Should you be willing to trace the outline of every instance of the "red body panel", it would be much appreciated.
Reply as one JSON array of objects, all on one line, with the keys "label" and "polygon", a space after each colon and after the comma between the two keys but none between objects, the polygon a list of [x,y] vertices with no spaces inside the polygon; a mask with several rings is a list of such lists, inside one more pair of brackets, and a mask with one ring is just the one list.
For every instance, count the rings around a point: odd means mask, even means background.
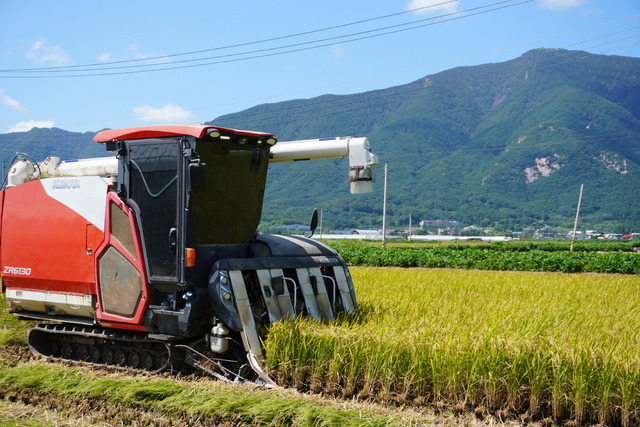
[{"label": "red body panel", "polygon": [[[2,252],[3,282],[5,287],[82,294],[96,294],[95,284],[94,253],[103,240],[102,233],[89,221],[69,207],[48,195],[41,181],[32,181],[3,191],[3,202],[1,240]],[[106,183],[104,189],[106,195]]]},{"label": "red body panel", "polygon": [[147,332],[147,330],[144,326],[140,324],[130,323],[121,323],[113,321],[114,322],[103,321],[99,321],[98,324],[103,327],[108,328],[135,331]]},{"label": "red body panel", "polygon": [[[122,329],[147,330],[141,324],[146,310],[148,306],[148,285],[145,266],[142,255],[143,251],[141,244],[139,233],[135,224],[135,218],[132,210],[114,193],[110,192],[107,196],[107,202],[105,205],[105,239],[95,255],[97,260],[109,246],[112,246],[133,264],[140,273],[142,278],[142,295],[138,304],[134,315],[130,318],[125,317],[104,312],[101,303],[100,291],[98,288],[98,294],[96,310],[96,317],[101,325],[109,327],[114,327],[115,323],[119,323],[118,328]],[[131,229],[132,230],[137,254],[130,254],[122,244],[111,234],[110,225],[110,214],[109,204],[112,202],[121,207],[128,216]],[[96,277],[98,277],[98,267],[96,263]]]},{"label": "red body panel", "polygon": [[223,131],[240,135],[246,135],[272,137],[274,134],[231,129],[214,126],[198,125],[159,125],[157,126],[148,126],[109,130],[101,131],[94,137],[94,141],[99,142],[107,142],[115,140],[125,140],[187,135],[198,138],[202,138],[209,129],[217,129]]}]

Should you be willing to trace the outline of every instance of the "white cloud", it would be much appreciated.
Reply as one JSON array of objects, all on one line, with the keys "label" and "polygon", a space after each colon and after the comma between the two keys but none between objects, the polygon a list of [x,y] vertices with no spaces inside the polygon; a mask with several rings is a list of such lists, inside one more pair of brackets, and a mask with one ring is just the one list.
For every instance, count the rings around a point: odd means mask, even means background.
[{"label": "white cloud", "polygon": [[111,54],[109,53],[105,53],[101,55],[100,55],[96,58],[98,62],[110,62],[112,61]]},{"label": "white cloud", "polygon": [[147,105],[134,108],[134,114],[136,119],[140,121],[150,122],[171,123],[190,123],[195,121],[195,116],[190,112],[182,107],[171,104],[167,104],[162,107],[157,108]]},{"label": "white cloud", "polygon": [[334,58],[341,58],[345,56],[345,52],[343,48],[341,46],[337,45],[333,45],[332,48]]},{"label": "white cloud", "polygon": [[27,121],[20,122],[15,124],[9,128],[8,133],[17,132],[26,132],[34,128],[51,128],[55,126],[54,121],[38,121],[31,120]]},{"label": "white cloud", "polygon": [[70,58],[63,50],[60,45],[52,46],[46,41],[42,40],[38,40],[31,45],[25,54],[27,58],[31,59],[40,64],[49,63],[56,66],[63,65],[70,62]]},{"label": "white cloud", "polygon": [[556,10],[560,10],[578,6],[584,2],[584,0],[539,0],[540,7],[547,9]]},{"label": "white cloud", "polygon": [[0,89],[0,105],[3,105],[13,109],[14,110],[21,113],[26,113],[26,109],[17,101],[13,99],[4,93],[2,89]]},{"label": "white cloud", "polygon": [[459,1],[435,0],[410,0],[405,10],[420,9],[413,12],[413,13],[418,15],[423,14],[441,12],[446,13],[450,13],[457,12],[458,10]]}]

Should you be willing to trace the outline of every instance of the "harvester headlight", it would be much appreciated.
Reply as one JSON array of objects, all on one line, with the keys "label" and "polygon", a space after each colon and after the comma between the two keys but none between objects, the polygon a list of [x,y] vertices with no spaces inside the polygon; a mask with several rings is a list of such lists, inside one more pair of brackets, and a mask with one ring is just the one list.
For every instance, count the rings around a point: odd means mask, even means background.
[{"label": "harvester headlight", "polygon": [[277,139],[275,138],[268,138],[266,141],[267,144],[271,146],[275,145],[277,141]]},{"label": "harvester headlight", "polygon": [[225,274],[221,274],[220,280],[219,295],[220,296],[222,301],[231,301],[232,297],[232,291],[231,289],[229,277]]},{"label": "harvester headlight", "polygon": [[219,138],[221,135],[220,131],[216,129],[213,129],[208,133],[209,137],[214,138]]}]

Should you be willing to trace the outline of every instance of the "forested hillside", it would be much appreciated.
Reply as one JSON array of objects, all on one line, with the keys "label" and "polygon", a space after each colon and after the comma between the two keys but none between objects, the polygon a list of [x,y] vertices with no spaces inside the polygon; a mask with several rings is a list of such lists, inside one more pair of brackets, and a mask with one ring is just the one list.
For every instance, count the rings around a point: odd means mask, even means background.
[{"label": "forested hillside", "polygon": [[0,158],[6,169],[10,166],[17,152],[26,154],[39,163],[50,156],[57,156],[64,160],[83,158],[109,156],[103,146],[92,141],[97,132],[75,133],[56,128],[34,128],[27,132],[19,132],[4,134],[0,134]]},{"label": "forested hillside", "polygon": [[[570,226],[575,213],[580,184],[585,184],[581,224],[596,228],[640,228],[640,203],[633,193],[640,187],[640,59],[625,57],[594,55],[579,51],[536,49],[508,62],[457,68],[426,77],[406,85],[365,93],[342,96],[327,95],[316,98],[261,105],[238,113],[217,117],[212,124],[274,132],[282,140],[342,135],[368,136],[381,161],[389,163],[389,192],[388,207],[391,225],[407,224],[410,212],[414,219],[448,219],[470,224],[516,230],[524,226]],[[271,166],[265,216],[266,221],[302,222],[312,207],[322,207],[328,225],[337,228],[379,226],[382,207],[382,166],[377,168],[377,188],[373,195],[349,196],[346,182],[346,161],[329,161]]]},{"label": "forested hillside", "polygon": [[[569,227],[573,222],[580,184],[585,186],[580,222],[581,228],[640,231],[640,201],[635,193],[640,189],[640,58],[588,54],[580,51],[537,49],[504,63],[456,68],[425,77],[405,85],[353,95],[330,95],[263,105],[216,118],[207,124],[276,133],[280,141],[337,136],[367,136],[382,165],[373,168],[377,184],[373,194],[355,195],[348,194],[346,159],[270,165],[263,224],[306,223],[313,208],[323,208],[325,228],[377,228],[381,227],[383,162],[389,164],[389,187],[388,210],[390,226],[406,226],[411,213],[415,224],[421,219],[457,220],[462,225],[493,226],[501,230],[519,230],[527,226]],[[0,158],[8,165],[16,152],[25,152],[40,162],[52,154],[66,159],[109,155],[92,140],[95,133],[73,133],[53,128],[0,135]]]}]

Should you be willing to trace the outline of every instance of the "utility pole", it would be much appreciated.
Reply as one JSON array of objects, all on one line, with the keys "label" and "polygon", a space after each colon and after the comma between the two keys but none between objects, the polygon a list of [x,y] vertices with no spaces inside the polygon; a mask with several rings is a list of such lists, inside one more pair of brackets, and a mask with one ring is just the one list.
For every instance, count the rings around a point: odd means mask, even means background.
[{"label": "utility pole", "polygon": [[320,212],[320,239],[322,239],[323,235],[323,210],[321,207]]},{"label": "utility pole", "polygon": [[387,185],[388,167],[388,163],[385,162],[384,171],[384,180],[383,203],[383,211],[382,234],[382,247],[385,248],[386,246],[386,216],[387,194]]},{"label": "utility pole", "polygon": [[582,198],[583,192],[583,188],[584,184],[581,184],[579,197],[577,209],[576,214],[573,231],[572,239],[570,247],[570,251],[574,250],[575,239],[576,237],[577,227]]},{"label": "utility pole", "polygon": [[409,228],[408,241],[411,241],[412,235],[412,215],[410,212],[409,217]]}]

